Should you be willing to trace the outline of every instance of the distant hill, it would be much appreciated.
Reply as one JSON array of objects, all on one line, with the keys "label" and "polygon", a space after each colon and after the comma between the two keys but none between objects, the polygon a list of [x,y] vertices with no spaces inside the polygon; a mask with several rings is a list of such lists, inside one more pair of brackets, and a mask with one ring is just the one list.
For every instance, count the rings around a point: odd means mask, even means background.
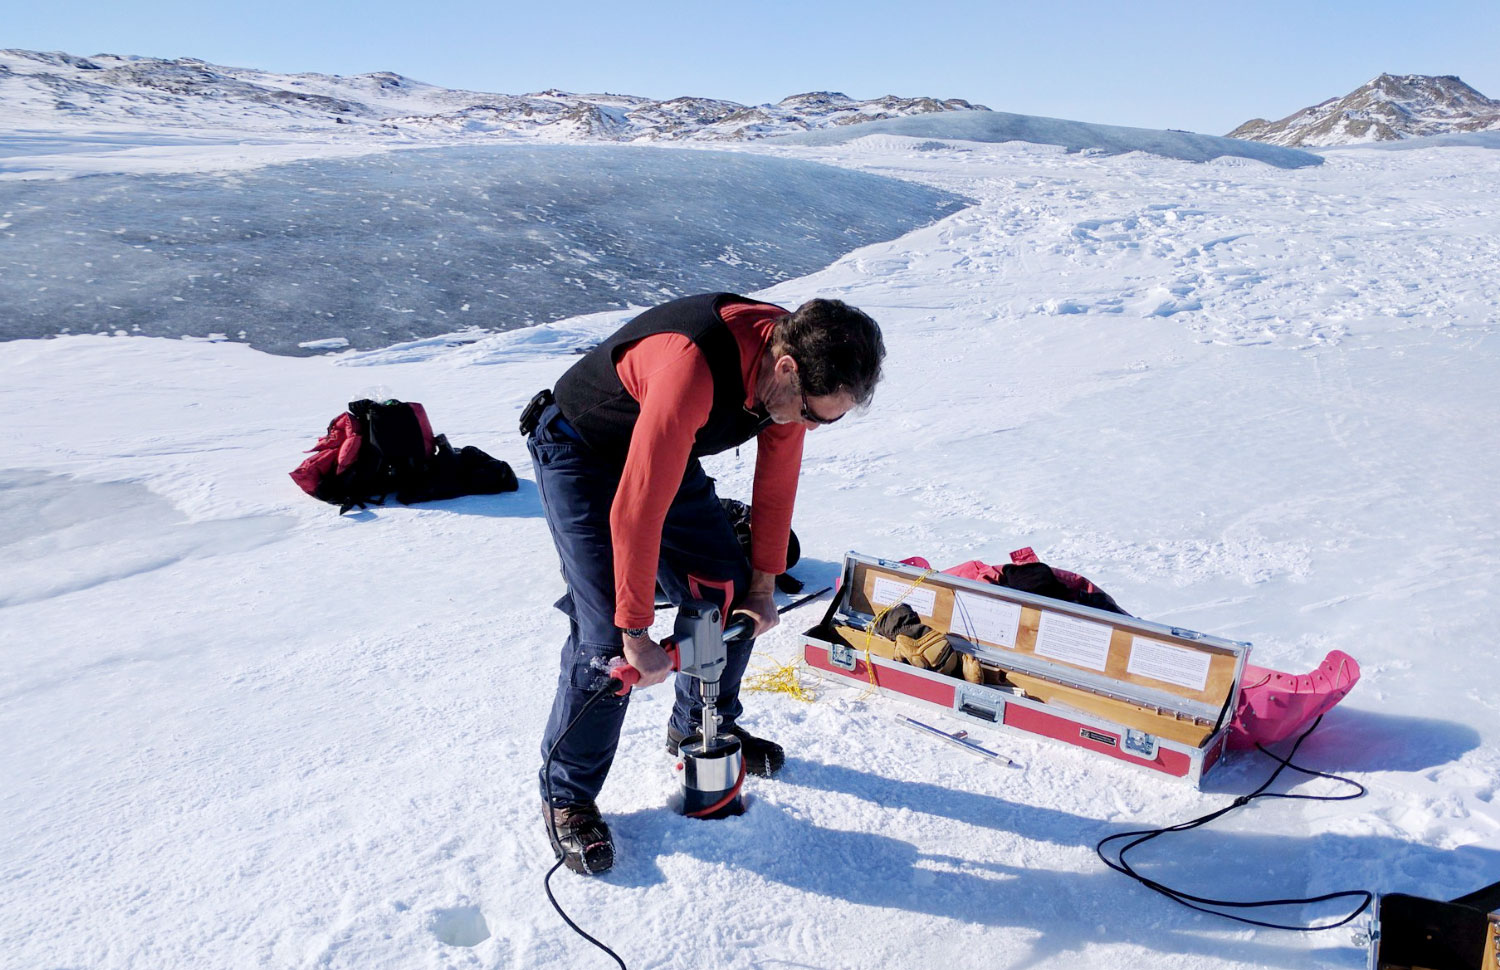
[{"label": "distant hill", "polygon": [[192,58],[164,59],[102,54],[84,58],[66,53],[0,50],[0,125],[110,125],[231,129],[248,131],[310,132],[322,129],[419,138],[464,135],[523,136],[564,141],[708,140],[733,141],[926,113],[989,110],[962,100],[889,96],[859,102],[835,91],[796,94],[774,104],[751,106],[711,98],[683,97],[662,101],[628,95],[571,93],[554,90],[516,96],[447,89],[388,72],[357,75],[285,74],[216,65]]},{"label": "distant hill", "polygon": [[214,64],[194,58],[167,59],[111,54],[87,55],[0,49],[0,130],[86,129],[92,139],[107,139],[112,128],[153,131],[155,137],[264,137],[366,144],[470,144],[501,140],[571,143],[692,142],[729,143],[790,136],[793,143],[826,144],[876,134],[993,142],[1024,141],[1063,146],[1067,150],[1112,153],[1140,151],[1193,161],[1242,156],[1289,168],[1320,163],[1309,153],[1188,132],[1128,128],[1003,113],[961,99],[894,96],[857,101],[839,92],[810,92],[755,106],[694,95],[661,100],[623,94],[581,94],[552,89],[518,95],[448,89],[386,71],[348,76],[313,73],[286,74]]},{"label": "distant hill", "polygon": [[1229,133],[1229,137],[1265,142],[1290,147],[1326,147],[1371,142],[1394,141],[1405,138],[1500,129],[1500,102],[1487,98],[1455,76],[1398,75],[1382,74],[1344,97],[1330,99],[1274,122],[1258,119],[1250,120]]}]

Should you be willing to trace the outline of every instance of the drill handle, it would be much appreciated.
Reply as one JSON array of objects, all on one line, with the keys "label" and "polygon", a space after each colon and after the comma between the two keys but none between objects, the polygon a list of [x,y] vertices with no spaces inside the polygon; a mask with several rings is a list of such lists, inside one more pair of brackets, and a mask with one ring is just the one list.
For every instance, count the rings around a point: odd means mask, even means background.
[{"label": "drill handle", "polygon": [[[609,667],[609,676],[615,681],[619,681],[619,687],[613,693],[617,696],[626,696],[640,680],[639,672],[622,658],[616,658]],[[734,616],[722,632],[722,642],[732,642],[749,638],[754,632],[755,620],[745,613]],[[667,653],[671,663],[671,669],[677,671],[681,669],[681,656],[677,640],[673,635],[661,640],[660,646]]]},{"label": "drill handle", "polygon": [[754,633],[755,619],[748,614],[741,613],[734,615],[724,629],[722,638],[725,643],[747,639]]},{"label": "drill handle", "polygon": [[[621,657],[613,660],[607,670],[612,682],[618,682],[619,686],[613,693],[617,696],[627,696],[640,679],[640,672]],[[680,670],[680,655],[677,643],[669,637],[659,645],[667,654],[673,671]]]}]

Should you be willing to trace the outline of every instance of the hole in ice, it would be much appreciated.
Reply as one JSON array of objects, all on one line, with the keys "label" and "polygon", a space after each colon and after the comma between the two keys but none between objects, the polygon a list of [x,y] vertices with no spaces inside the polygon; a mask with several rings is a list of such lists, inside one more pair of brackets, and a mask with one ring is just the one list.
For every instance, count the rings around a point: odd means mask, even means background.
[{"label": "hole in ice", "polygon": [[474,947],[490,938],[492,934],[480,910],[472,905],[436,911],[433,915],[431,927],[434,934],[439,941],[450,946],[467,947]]}]

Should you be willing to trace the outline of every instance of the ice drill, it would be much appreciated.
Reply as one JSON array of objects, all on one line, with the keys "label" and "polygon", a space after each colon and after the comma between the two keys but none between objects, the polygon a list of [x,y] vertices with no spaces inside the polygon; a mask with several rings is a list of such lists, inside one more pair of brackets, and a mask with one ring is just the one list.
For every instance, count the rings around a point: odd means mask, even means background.
[{"label": "ice drill", "polygon": [[[740,740],[731,733],[721,732],[717,706],[720,679],[727,661],[726,644],[747,638],[754,630],[754,619],[747,615],[737,616],[724,626],[722,609],[706,601],[690,600],[680,605],[672,634],[661,642],[675,671],[698,680],[702,705],[701,733],[682,741],[676,769],[681,789],[680,814],[700,818],[721,818],[743,813],[745,807],[742,789],[745,769]],[[623,696],[639,681],[639,671],[622,661],[610,668],[610,676],[621,684],[616,694]]]}]

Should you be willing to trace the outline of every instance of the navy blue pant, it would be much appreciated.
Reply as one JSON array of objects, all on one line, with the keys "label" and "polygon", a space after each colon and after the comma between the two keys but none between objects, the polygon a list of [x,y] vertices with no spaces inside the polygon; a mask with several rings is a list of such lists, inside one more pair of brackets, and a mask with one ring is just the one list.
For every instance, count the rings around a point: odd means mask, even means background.
[{"label": "navy blue pant", "polygon": [[[560,676],[541,748],[544,757],[590,696],[608,680],[605,671],[611,659],[622,655],[622,640],[615,623],[614,557],[609,518],[621,467],[599,457],[578,440],[553,404],[546,409],[528,443],[545,516],[555,542],[568,592],[555,605],[570,618],[570,633],[562,649]],[[704,598],[724,607],[722,589],[728,588],[737,602],[748,587],[751,568],[708,477],[697,460],[690,461],[664,522],[657,580],[675,605],[688,598]],[[629,698],[609,695],[597,703],[558,746],[551,765],[552,800],[556,805],[593,800],[602,788],[615,753]],[[739,687],[754,641],[729,643],[717,706],[726,728],[740,716]],[[678,675],[670,726],[685,735],[697,731],[701,715],[701,699],[695,679]]]}]

